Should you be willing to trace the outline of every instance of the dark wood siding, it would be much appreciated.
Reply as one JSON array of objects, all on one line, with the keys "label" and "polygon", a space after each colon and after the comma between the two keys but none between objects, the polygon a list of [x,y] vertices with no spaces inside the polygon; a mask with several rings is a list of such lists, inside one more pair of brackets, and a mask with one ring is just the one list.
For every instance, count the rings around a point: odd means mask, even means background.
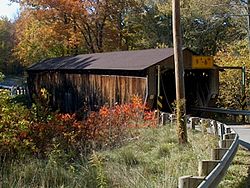
[{"label": "dark wood siding", "polygon": [[133,95],[138,95],[144,99],[146,94],[147,84],[147,79],[144,77],[120,76],[114,75],[104,75],[82,74],[71,74],[67,73],[55,72],[49,71],[51,72],[45,72],[35,73],[29,72],[29,80],[28,80],[31,93],[38,94],[42,87],[48,90],[50,94],[51,104],[54,109],[59,109],[64,112],[74,112],[79,109],[85,104],[92,110],[94,110],[105,104],[112,106],[116,103],[120,103],[121,104],[130,101]]}]

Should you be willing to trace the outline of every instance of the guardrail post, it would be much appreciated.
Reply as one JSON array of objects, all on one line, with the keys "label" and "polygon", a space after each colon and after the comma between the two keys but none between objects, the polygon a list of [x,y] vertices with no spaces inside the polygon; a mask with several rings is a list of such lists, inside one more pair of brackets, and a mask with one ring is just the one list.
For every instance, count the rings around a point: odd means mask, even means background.
[{"label": "guardrail post", "polygon": [[226,139],[233,139],[237,136],[236,135],[235,133],[227,133],[229,134],[224,134],[223,137],[224,141]]},{"label": "guardrail post", "polygon": [[213,119],[212,123],[214,130],[214,135],[218,135],[218,125],[216,121],[214,120]]},{"label": "guardrail post", "polygon": [[225,134],[225,128],[223,124],[220,124],[220,138],[223,139],[223,135]]},{"label": "guardrail post", "polygon": [[195,127],[195,125],[197,125],[199,120],[198,119],[197,117],[191,117],[190,120],[191,127],[194,131]]},{"label": "guardrail post", "polygon": [[200,125],[201,131],[204,135],[205,132],[207,132],[207,123],[205,119],[200,119]]},{"label": "guardrail post", "polygon": [[186,120],[187,128],[190,128],[191,130],[192,126],[192,118],[190,116],[186,116]]},{"label": "guardrail post", "polygon": [[175,114],[171,114],[170,116],[171,126],[173,126],[173,125],[176,120],[176,118]]},{"label": "guardrail post", "polygon": [[191,125],[188,125],[195,129],[195,125],[199,125],[197,128],[201,131],[205,132],[213,133],[220,136],[219,147],[221,148],[211,149],[211,156],[212,160],[203,160],[199,162],[198,175],[200,176],[184,176],[179,178],[179,188],[211,187],[216,187],[219,183],[224,175],[231,162],[237,151],[238,143],[238,135],[230,128],[225,124],[209,119],[201,119],[197,117],[194,118],[190,118]]},{"label": "guardrail post", "polygon": [[226,133],[231,133],[231,128],[227,127],[226,129]]},{"label": "guardrail post", "polygon": [[216,149],[212,149],[211,152],[211,159],[214,160],[221,160],[222,159],[224,155],[228,150],[227,148],[214,148]]},{"label": "guardrail post", "polygon": [[199,171],[199,176],[207,176],[217,165],[220,161],[218,160],[203,160],[199,162],[199,168],[198,173]]},{"label": "guardrail post", "polygon": [[193,188],[198,187],[198,186],[204,179],[204,177],[196,176],[183,176],[179,178],[179,184],[178,188]]},{"label": "guardrail post", "polygon": [[219,135],[215,133],[218,132],[218,128],[216,127],[217,125],[216,121],[211,119],[209,119],[210,123],[210,132],[211,130],[210,134],[217,135]]},{"label": "guardrail post", "polygon": [[160,116],[161,116],[161,125],[166,125],[164,124],[170,123],[170,115],[172,114],[168,113],[162,112]]},{"label": "guardrail post", "polygon": [[222,148],[229,148],[232,144],[234,141],[234,139],[227,139],[225,140],[220,140],[219,143],[219,147]]}]

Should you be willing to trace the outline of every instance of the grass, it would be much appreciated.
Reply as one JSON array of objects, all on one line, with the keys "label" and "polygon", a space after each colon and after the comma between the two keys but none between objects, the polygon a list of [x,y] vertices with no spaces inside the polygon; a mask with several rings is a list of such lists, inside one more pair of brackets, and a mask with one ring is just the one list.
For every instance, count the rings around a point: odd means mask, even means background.
[{"label": "grass", "polygon": [[184,175],[197,175],[198,167],[198,161],[210,158],[210,150],[217,145],[217,139],[211,135],[203,134],[193,131],[188,131],[189,140],[189,144],[185,146],[178,145],[176,137],[175,129],[164,127],[156,129],[147,129],[141,130],[140,135],[137,140],[133,140],[125,146],[111,151],[107,151],[100,153],[106,161],[105,162],[105,169],[109,177],[111,187],[177,187],[178,177]]},{"label": "grass", "polygon": [[177,187],[178,177],[185,175],[197,175],[198,167],[198,161],[208,159],[210,159],[210,154],[211,148],[217,147],[217,138],[211,135],[204,133],[204,134],[191,130],[188,132],[189,144],[182,146],[178,144],[176,133],[175,129],[167,126],[156,128],[147,128],[135,130],[134,137],[125,141],[123,146],[113,149],[95,152],[87,158],[78,156],[77,160],[73,160],[64,156],[63,152],[53,152],[51,157],[48,159],[27,158],[8,162],[9,163],[0,163],[1,170],[0,183],[0,187],[6,188],[13,187],[86,187],[90,188],[99,187],[124,187],[137,187],[141,188],[148,187],[164,187],[166,188]]},{"label": "grass", "polygon": [[218,188],[246,188],[250,187],[250,152],[241,148],[240,148],[237,153],[225,176],[223,180],[219,185]]}]

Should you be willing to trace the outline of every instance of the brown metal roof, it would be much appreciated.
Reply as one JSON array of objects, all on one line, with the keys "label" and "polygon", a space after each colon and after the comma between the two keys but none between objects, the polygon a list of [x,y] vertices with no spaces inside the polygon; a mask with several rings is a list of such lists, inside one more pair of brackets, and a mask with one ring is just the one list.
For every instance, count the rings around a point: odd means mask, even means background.
[{"label": "brown metal roof", "polygon": [[108,52],[102,53],[86,54],[69,57],[51,58],[32,65],[28,69],[28,71],[37,70],[35,71],[44,70],[143,70],[164,60],[174,55],[173,48],[165,48],[163,49],[153,49],[130,51]]}]

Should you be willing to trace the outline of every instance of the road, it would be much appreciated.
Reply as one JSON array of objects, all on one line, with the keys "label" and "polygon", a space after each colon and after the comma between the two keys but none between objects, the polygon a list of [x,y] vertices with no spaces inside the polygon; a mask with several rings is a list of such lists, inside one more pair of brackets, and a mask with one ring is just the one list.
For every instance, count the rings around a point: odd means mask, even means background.
[{"label": "road", "polygon": [[240,140],[240,144],[247,149],[250,150],[250,125],[231,125],[229,126],[235,130],[235,131],[239,136]]}]

